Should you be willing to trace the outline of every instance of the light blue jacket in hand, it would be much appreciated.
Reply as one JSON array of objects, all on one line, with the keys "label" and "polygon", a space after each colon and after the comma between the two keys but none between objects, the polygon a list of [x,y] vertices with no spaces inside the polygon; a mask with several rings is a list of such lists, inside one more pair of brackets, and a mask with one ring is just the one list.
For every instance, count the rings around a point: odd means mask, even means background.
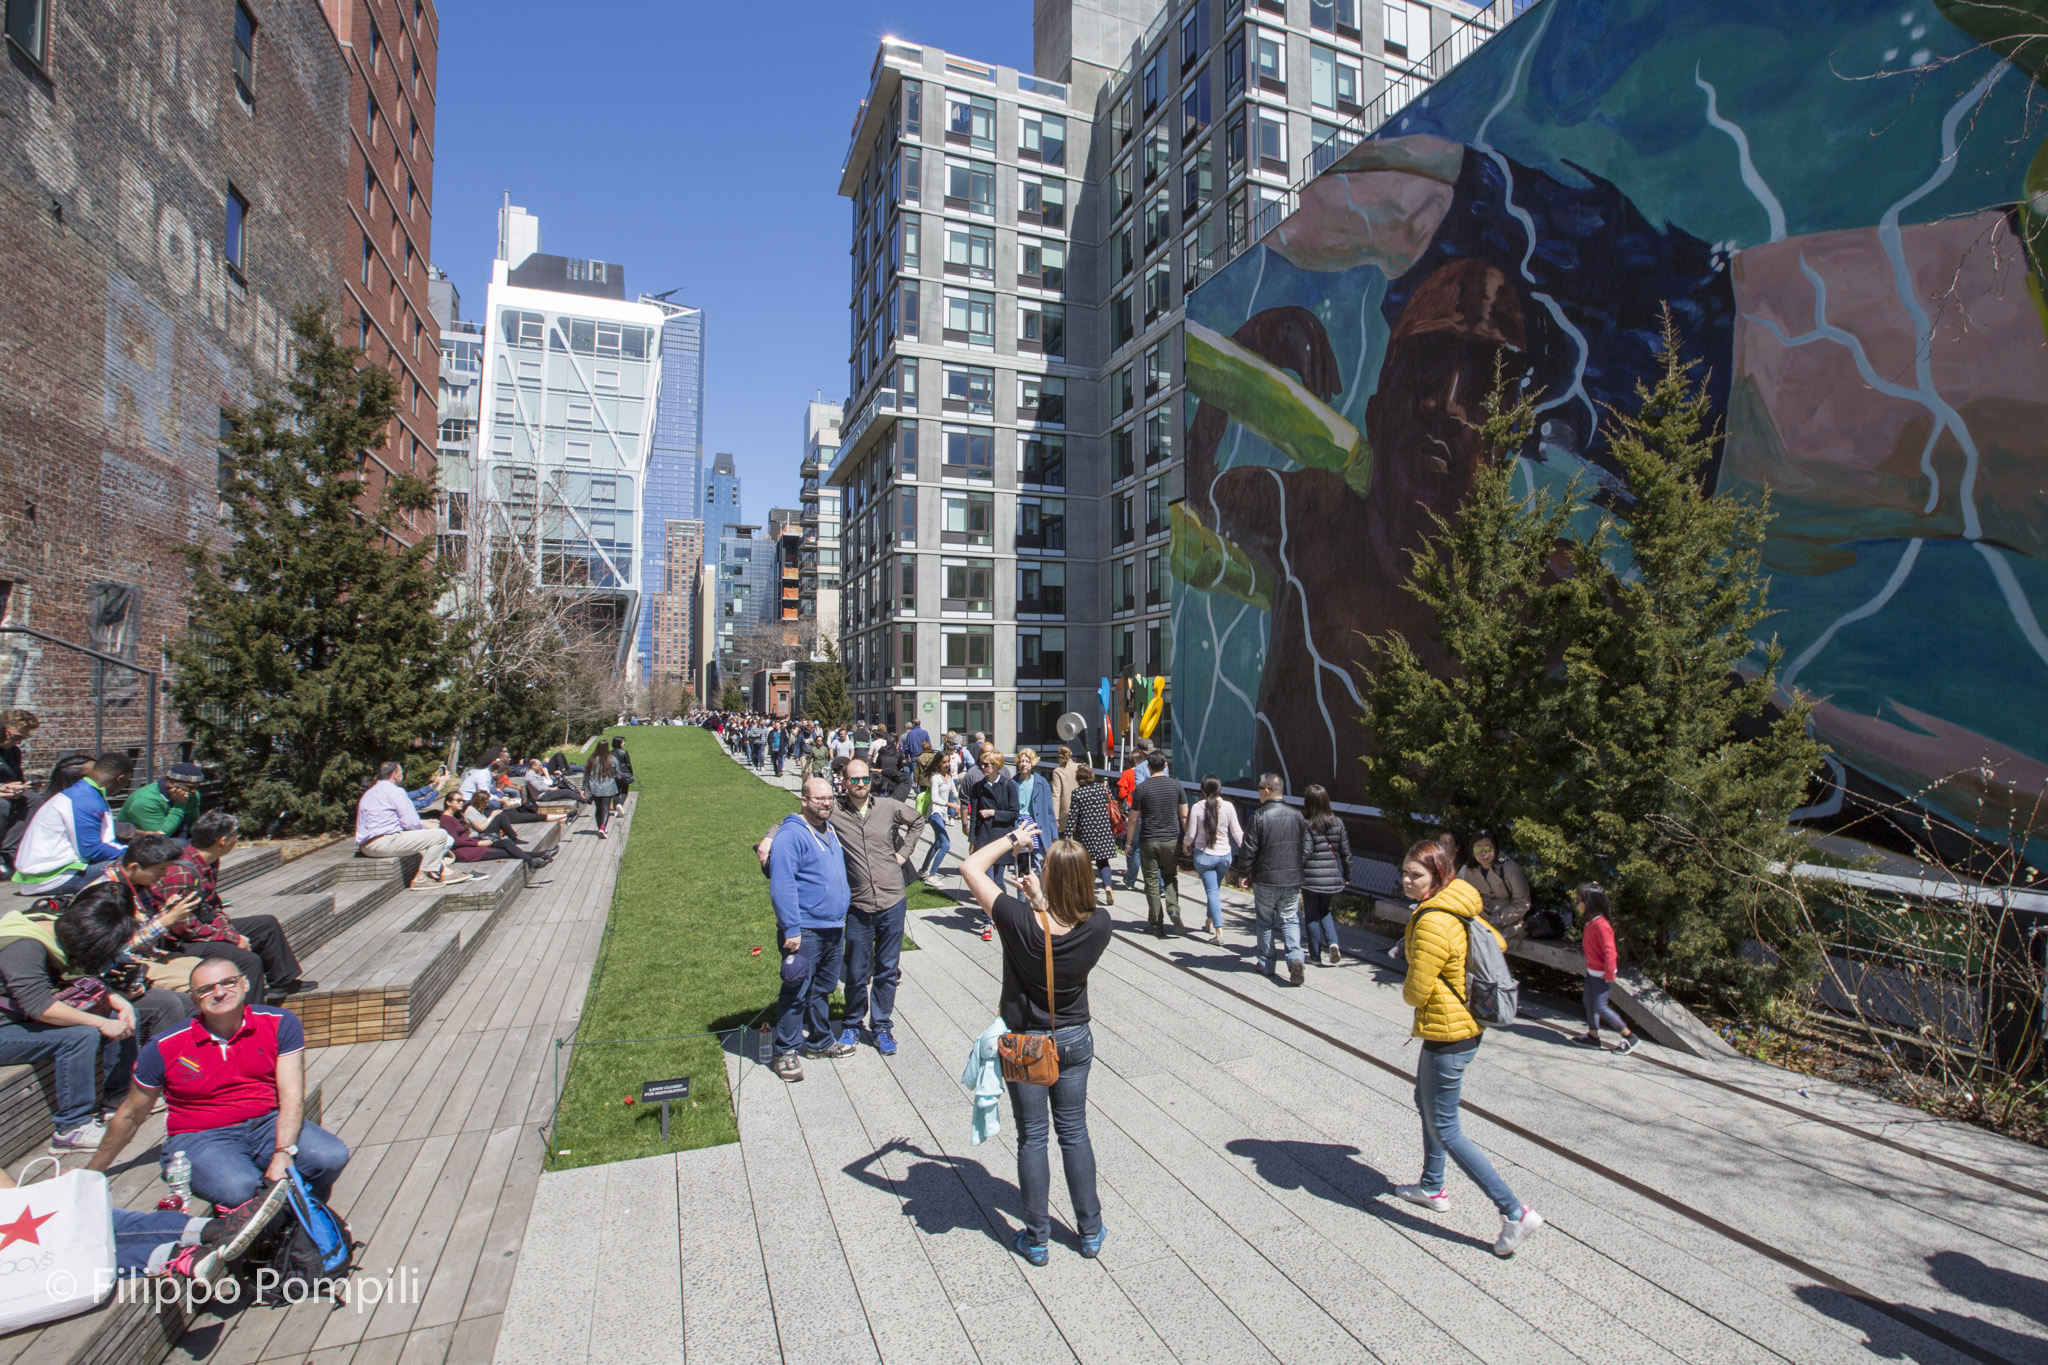
[{"label": "light blue jacket in hand", "polygon": [[998,1040],[1010,1029],[999,1015],[975,1042],[960,1078],[962,1084],[973,1092],[972,1133],[970,1145],[978,1145],[1000,1133],[999,1106],[1004,1087],[997,1051]]}]

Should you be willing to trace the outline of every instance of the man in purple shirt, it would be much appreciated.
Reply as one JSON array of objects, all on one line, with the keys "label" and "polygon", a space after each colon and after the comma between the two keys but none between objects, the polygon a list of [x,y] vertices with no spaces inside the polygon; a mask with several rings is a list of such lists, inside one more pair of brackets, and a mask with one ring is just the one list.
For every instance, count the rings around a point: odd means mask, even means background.
[{"label": "man in purple shirt", "polygon": [[355,834],[360,856],[377,858],[401,858],[415,855],[421,858],[419,870],[408,889],[453,885],[473,879],[470,874],[453,871],[452,836],[437,825],[426,825],[420,818],[407,792],[398,784],[404,770],[398,762],[386,762],[379,766],[377,781],[359,801]]}]

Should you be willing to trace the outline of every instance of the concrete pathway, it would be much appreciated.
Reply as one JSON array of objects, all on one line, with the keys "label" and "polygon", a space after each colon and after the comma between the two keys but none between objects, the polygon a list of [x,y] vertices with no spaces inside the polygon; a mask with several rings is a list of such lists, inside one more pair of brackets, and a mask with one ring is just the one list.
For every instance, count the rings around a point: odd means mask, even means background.
[{"label": "concrete pathway", "polygon": [[[1453,1173],[1451,1213],[1431,1216],[1391,1197],[1419,1168],[1419,1130],[1406,1077],[1416,1056],[1395,972],[1371,960],[1386,941],[1346,929],[1354,959],[1289,989],[1259,975],[1248,962],[1247,896],[1227,895],[1225,945],[1144,936],[1142,898],[1123,893],[1114,912],[1120,931],[1090,985],[1096,1045],[1089,1111],[1110,1238],[1099,1261],[1080,1258],[1056,1173],[1052,1264],[1034,1271],[1008,1249],[1018,1213],[1012,1133],[973,1147],[960,1066],[996,1007],[1000,952],[956,909],[917,914],[896,1012],[900,1055],[806,1063],[807,1080],[789,1086],[737,1049],[729,1057],[742,1141],[732,1146],[542,1176],[497,1350],[499,1363],[602,1361],[1157,1361],[1823,1361],[2048,1361],[2048,1153],[1749,1061],[1706,1062],[1646,1048],[1627,1058],[1565,1046],[1568,1021],[1547,1011],[1490,1037],[1466,1087],[1467,1129],[1549,1225],[1510,1263],[1489,1254],[1499,1219],[1474,1187]],[[1182,879],[1184,914],[1198,918],[1199,883]]]}]

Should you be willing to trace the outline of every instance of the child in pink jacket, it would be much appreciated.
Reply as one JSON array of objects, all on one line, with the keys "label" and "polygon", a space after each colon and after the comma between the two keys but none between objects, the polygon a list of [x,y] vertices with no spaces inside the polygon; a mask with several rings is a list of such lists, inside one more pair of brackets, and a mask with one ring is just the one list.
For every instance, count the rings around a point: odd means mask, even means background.
[{"label": "child in pink jacket", "polygon": [[1601,1048],[1600,1028],[1603,1022],[1621,1032],[1620,1053],[1631,1052],[1639,1041],[1607,1000],[1619,966],[1615,934],[1609,918],[1610,904],[1605,890],[1597,883],[1584,883],[1576,889],[1576,909],[1583,921],[1582,939],[1585,967],[1583,1003],[1588,1032],[1571,1040],[1578,1045]]}]

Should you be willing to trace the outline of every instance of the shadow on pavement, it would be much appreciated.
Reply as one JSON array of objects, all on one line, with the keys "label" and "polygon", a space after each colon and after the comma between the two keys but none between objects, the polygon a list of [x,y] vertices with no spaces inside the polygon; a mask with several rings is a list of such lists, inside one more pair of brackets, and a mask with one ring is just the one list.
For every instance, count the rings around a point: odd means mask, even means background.
[{"label": "shadow on pavement", "polygon": [[[981,1231],[1007,1248],[1011,1232],[993,1222],[988,1211],[999,1211],[1022,1223],[1022,1211],[1014,1184],[995,1178],[979,1161],[928,1152],[901,1138],[844,1167],[844,1172],[865,1184],[900,1198],[903,1212],[924,1234],[937,1235],[956,1230]],[[878,1161],[892,1152],[914,1157],[899,1180],[880,1171]]]},{"label": "shadow on pavement", "polygon": [[1226,1151],[1252,1161],[1261,1181],[1278,1189],[1298,1189],[1347,1207],[1358,1207],[1388,1223],[1437,1239],[1491,1251],[1491,1244],[1410,1213],[1393,1196],[1393,1184],[1378,1170],[1353,1159],[1360,1154],[1356,1146],[1288,1140],[1242,1138],[1226,1143]]}]

